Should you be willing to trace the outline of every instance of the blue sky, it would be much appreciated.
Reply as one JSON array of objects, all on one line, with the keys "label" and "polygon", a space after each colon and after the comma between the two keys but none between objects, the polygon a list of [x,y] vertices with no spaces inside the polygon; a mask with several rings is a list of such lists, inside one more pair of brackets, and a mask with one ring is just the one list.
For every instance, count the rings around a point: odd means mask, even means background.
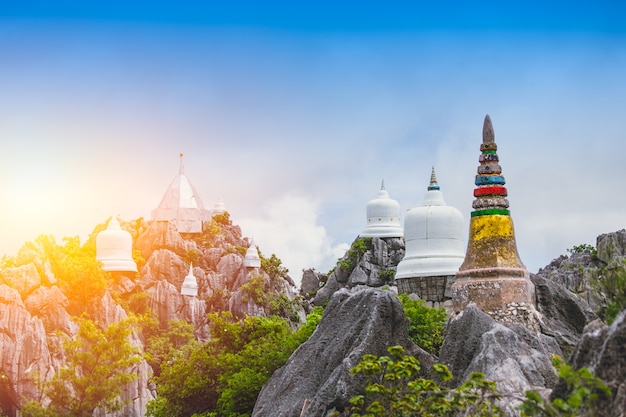
[{"label": "blue sky", "polygon": [[253,236],[264,254],[277,253],[297,280],[303,267],[326,271],[365,225],[365,205],[376,196],[382,177],[392,198],[398,200],[403,211],[421,204],[433,164],[446,200],[469,218],[484,115],[491,114],[522,259],[533,273],[575,244],[594,243],[597,235],[622,229],[626,224],[625,164],[626,144],[626,4],[622,2],[288,2],[134,2],[5,2],[0,3],[0,200],[4,205],[0,222],[0,253],[14,254],[23,243],[45,232],[60,236],[85,235],[116,211],[123,219],[148,218],[177,171],[179,151],[184,153],[186,173],[209,208],[221,194],[234,221],[242,226],[244,235]]}]

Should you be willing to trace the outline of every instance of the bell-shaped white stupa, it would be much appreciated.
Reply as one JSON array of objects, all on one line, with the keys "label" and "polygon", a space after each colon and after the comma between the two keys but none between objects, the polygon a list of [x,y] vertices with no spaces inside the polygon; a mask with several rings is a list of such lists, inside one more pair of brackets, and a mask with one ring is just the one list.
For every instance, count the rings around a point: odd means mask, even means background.
[{"label": "bell-shaped white stupa", "polygon": [[247,249],[245,257],[243,263],[246,268],[261,268],[261,260],[256,246],[253,240],[252,240],[248,249]]},{"label": "bell-shaped white stupa", "polygon": [[464,220],[460,210],[446,205],[433,168],[429,185],[422,206],[410,209],[406,214],[404,223],[405,255],[397,267],[395,278],[400,292],[416,293],[423,299],[431,301],[443,301],[456,273],[465,258],[464,231]]},{"label": "bell-shaped white stupa", "polygon": [[213,206],[212,215],[221,214],[225,213],[227,211],[226,208],[224,201],[222,199],[221,194]]},{"label": "bell-shaped white stupa", "polygon": [[403,237],[403,231],[400,219],[400,210],[399,203],[395,200],[390,198],[388,193],[385,188],[383,179],[381,184],[381,188],[376,198],[371,200],[367,205],[366,211],[367,219],[367,224],[364,229],[359,235],[359,237],[379,237],[383,238],[394,237]]},{"label": "bell-shaped white stupa", "polygon": [[198,293],[198,287],[197,280],[193,273],[193,266],[191,263],[188,275],[185,278],[182,284],[181,289],[181,295],[187,296],[191,296],[196,297]]},{"label": "bell-shaped white stupa", "polygon": [[184,168],[182,158],[183,154],[181,152],[180,157],[180,162],[179,173],[170,184],[161,201],[158,207],[152,211],[152,220],[157,221],[168,221],[174,224],[180,233],[202,233],[203,222],[210,220],[211,216],[210,211],[206,210],[197,192],[184,173]]},{"label": "bell-shaped white stupa", "polygon": [[137,272],[137,266],[132,257],[132,237],[130,233],[122,229],[118,220],[113,216],[110,220],[106,229],[98,233],[96,237],[96,259],[101,262],[105,271],[116,272]]}]

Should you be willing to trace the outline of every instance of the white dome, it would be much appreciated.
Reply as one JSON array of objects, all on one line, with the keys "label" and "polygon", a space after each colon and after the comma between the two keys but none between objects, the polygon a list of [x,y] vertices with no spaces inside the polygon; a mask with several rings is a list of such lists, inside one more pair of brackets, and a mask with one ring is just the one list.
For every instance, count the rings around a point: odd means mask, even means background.
[{"label": "white dome", "polygon": [[447,206],[436,182],[433,171],[430,185],[424,199],[422,206],[411,209],[406,213],[404,226],[405,238],[405,255],[403,259],[398,265],[395,279],[434,276],[446,276],[453,275],[457,272],[465,257],[464,230],[464,221],[461,212],[456,208]]},{"label": "white dome", "polygon": [[261,262],[256,245],[255,246],[254,241],[252,241],[247,251],[243,262],[245,267],[254,268],[261,268]]},{"label": "white dome", "polygon": [[213,215],[217,214],[221,214],[225,212],[226,212],[226,208],[225,204],[222,199],[220,195],[215,203],[212,212]]},{"label": "white dome", "polygon": [[137,272],[137,266],[132,257],[132,237],[129,232],[122,230],[118,221],[114,216],[109,221],[107,229],[98,233],[96,237],[96,259],[102,263],[104,271],[118,271]]},{"label": "white dome", "polygon": [[385,190],[383,182],[376,198],[372,200],[368,203],[366,208],[367,224],[364,229],[359,235],[359,237],[403,237],[403,231],[400,220],[400,207],[398,202],[390,198],[388,192]]},{"label": "white dome", "polygon": [[196,297],[198,292],[198,286],[196,278],[193,273],[193,267],[190,263],[190,267],[188,275],[185,278],[182,284],[181,289],[181,295],[187,296],[191,296]]}]

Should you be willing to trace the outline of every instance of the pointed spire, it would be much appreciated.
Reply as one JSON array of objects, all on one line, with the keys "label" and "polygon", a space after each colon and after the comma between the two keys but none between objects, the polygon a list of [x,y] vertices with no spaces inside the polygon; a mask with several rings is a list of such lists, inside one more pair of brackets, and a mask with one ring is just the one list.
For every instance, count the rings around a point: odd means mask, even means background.
[{"label": "pointed spire", "polygon": [[179,175],[184,175],[183,155],[182,151],[179,155],[180,159],[179,166]]},{"label": "pointed spire", "polygon": [[439,190],[440,188],[438,185],[435,170],[433,165],[431,173],[430,183],[428,187],[428,190]]},{"label": "pointed spire", "polygon": [[483,144],[494,143],[495,141],[495,135],[491,120],[489,115],[487,114],[485,117],[483,127]]},{"label": "pointed spire", "polygon": [[381,190],[385,190],[384,179],[384,177],[381,181]]},{"label": "pointed spire", "polygon": [[[499,161],[491,119],[486,115],[483,128],[483,140],[480,146],[479,166],[475,178],[474,200],[472,206],[468,244],[465,258],[456,275],[456,280],[452,286],[454,308],[457,312],[462,310],[471,302],[475,302],[480,309],[493,316],[496,320],[518,322],[533,327],[533,316],[518,314],[515,306],[523,305],[530,309],[535,303],[535,288],[529,277],[529,273],[519,257],[516,242],[513,223],[509,209],[508,194]],[[505,312],[499,316],[494,312]]]}]

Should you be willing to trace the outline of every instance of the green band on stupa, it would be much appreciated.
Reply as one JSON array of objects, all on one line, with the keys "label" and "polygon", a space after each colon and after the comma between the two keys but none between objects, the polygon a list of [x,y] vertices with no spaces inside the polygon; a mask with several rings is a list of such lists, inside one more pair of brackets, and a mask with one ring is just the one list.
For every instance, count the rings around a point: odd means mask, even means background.
[{"label": "green band on stupa", "polygon": [[504,215],[508,216],[510,215],[510,211],[506,209],[486,209],[484,210],[478,210],[471,212],[471,217],[474,217],[488,215]]}]

